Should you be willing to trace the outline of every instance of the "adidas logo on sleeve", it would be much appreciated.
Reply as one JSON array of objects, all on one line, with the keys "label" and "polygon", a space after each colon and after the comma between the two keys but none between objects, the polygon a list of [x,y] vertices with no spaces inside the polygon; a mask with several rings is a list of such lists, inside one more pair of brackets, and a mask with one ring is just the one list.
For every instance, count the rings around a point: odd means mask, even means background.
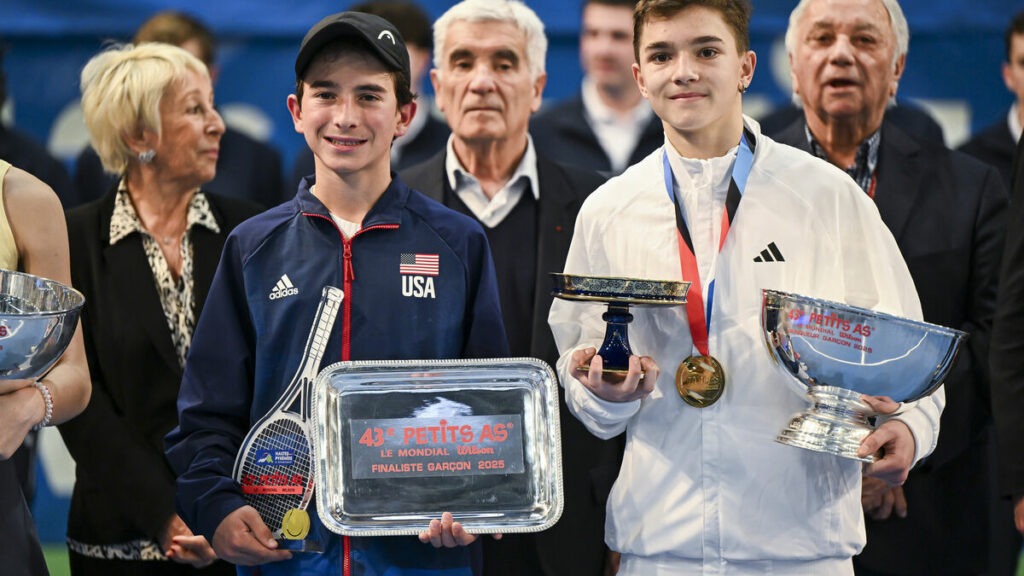
[{"label": "adidas logo on sleeve", "polygon": [[296,295],[300,292],[292,283],[287,274],[283,274],[269,294],[269,300],[275,300]]}]

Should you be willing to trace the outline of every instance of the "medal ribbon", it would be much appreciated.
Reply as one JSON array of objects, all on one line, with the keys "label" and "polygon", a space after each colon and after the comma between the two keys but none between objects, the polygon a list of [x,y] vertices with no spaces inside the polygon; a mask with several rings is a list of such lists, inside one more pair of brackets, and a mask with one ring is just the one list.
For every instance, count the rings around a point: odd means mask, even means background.
[{"label": "medal ribbon", "polygon": [[[673,175],[669,161],[667,151],[663,151],[663,165],[666,190],[673,203],[675,210],[680,258],[683,278],[691,282],[686,297],[686,306],[692,340],[700,353],[705,356],[709,356],[709,331],[711,323],[715,281],[711,281],[708,290],[708,303],[706,309],[703,302],[702,285],[691,238],[673,189]],[[718,251],[722,248],[747,182],[753,159],[753,135],[744,130],[732,171],[731,179],[723,213]]]}]

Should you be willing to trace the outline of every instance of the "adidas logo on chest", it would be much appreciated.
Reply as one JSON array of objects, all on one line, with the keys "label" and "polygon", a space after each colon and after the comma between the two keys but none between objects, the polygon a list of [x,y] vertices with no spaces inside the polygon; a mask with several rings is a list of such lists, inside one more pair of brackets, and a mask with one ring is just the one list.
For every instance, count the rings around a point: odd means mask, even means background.
[{"label": "adidas logo on chest", "polygon": [[283,274],[269,294],[269,300],[275,300],[296,295],[300,292],[292,283],[287,274]]}]

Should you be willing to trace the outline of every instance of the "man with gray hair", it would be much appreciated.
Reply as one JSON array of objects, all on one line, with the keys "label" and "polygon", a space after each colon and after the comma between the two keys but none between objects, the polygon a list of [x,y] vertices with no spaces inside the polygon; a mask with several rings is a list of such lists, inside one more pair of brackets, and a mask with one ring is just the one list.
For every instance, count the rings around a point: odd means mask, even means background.
[{"label": "man with gray hair", "polygon": [[[604,180],[596,174],[556,163],[537,153],[528,130],[530,115],[538,110],[546,81],[545,60],[547,41],[541,21],[527,6],[515,0],[466,0],[452,7],[434,23],[434,69],[430,71],[437,103],[453,133],[445,148],[427,162],[402,172],[402,179],[418,190],[453,209],[474,217],[483,224],[494,256],[504,323],[512,355],[538,357],[553,365],[558,355],[546,317],[552,301],[549,273],[563,270],[576,216],[584,198]],[[619,440],[603,441],[589,434],[578,421],[569,414],[563,400],[561,410],[565,506],[561,521],[543,533],[484,540],[484,568],[487,575],[601,575],[607,553],[603,543],[604,503],[618,470]]]},{"label": "man with gray hair", "polygon": [[1007,198],[997,171],[936,142],[917,141],[883,118],[888,104],[894,99],[905,65],[910,32],[897,0],[802,0],[792,13],[786,36],[794,92],[801,98],[804,115],[776,139],[809,152],[845,170],[876,203],[882,218],[895,238],[917,287],[926,321],[964,330],[971,334],[956,366],[944,383],[948,402],[940,420],[942,433],[934,453],[912,471],[903,486],[892,486],[865,476],[861,501],[867,518],[867,547],[854,561],[858,574],[977,574],[987,572],[987,507],[990,500],[986,443],[991,423],[987,361]]}]

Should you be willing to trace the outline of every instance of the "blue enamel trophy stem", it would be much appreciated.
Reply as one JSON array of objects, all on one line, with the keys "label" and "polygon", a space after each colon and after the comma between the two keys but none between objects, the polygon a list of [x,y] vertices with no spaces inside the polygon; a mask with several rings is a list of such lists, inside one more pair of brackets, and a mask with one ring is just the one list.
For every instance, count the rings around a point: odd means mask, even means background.
[{"label": "blue enamel trophy stem", "polygon": [[599,353],[603,361],[603,369],[608,370],[616,370],[627,371],[629,367],[629,359],[632,353],[628,340],[628,323],[633,320],[633,315],[629,313],[629,304],[609,303],[607,312],[602,315],[602,319],[607,323],[605,338]]}]

